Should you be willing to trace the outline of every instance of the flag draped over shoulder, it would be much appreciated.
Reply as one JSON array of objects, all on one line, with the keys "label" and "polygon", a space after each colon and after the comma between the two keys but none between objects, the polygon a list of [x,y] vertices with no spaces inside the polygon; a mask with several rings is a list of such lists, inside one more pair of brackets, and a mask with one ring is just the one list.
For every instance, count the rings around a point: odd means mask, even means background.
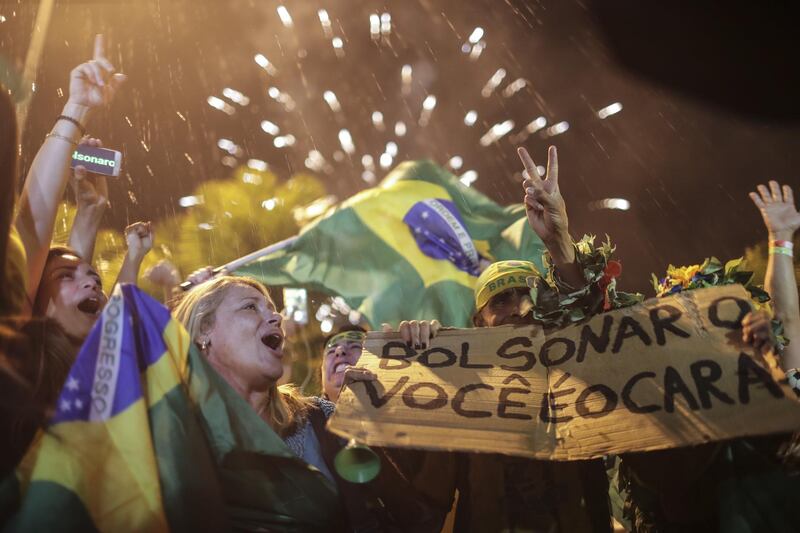
[{"label": "flag draped over shoulder", "polygon": [[[272,531],[327,530],[336,525],[336,492],[324,476],[293,456],[280,438],[236,392],[199,356],[183,326],[171,317],[167,309],[134,286],[125,285],[115,291],[82,348],[68,376],[49,425],[37,438],[14,476],[4,481],[1,492],[6,531],[219,531],[260,527]],[[16,497],[19,506],[8,517],[10,497]]]},{"label": "flag draped over shoulder", "polygon": [[528,259],[540,266],[544,246],[528,226],[523,205],[501,207],[477,191],[460,183],[457,177],[428,160],[401,163],[377,186],[355,195],[304,229],[293,245],[239,269],[236,274],[253,276],[268,285],[279,286],[303,285],[343,297],[350,306],[357,309],[376,327],[383,322],[395,323],[404,319],[437,319],[447,326],[464,327],[469,325],[473,309],[473,288],[483,260]]}]

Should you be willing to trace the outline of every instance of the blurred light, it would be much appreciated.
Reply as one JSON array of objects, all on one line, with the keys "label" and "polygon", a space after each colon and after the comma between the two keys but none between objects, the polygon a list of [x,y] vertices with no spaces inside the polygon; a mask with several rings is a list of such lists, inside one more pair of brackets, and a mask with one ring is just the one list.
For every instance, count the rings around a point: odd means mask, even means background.
[{"label": "blurred light", "polygon": [[463,159],[459,156],[454,156],[448,161],[448,165],[455,170],[457,170],[461,168],[463,164]]},{"label": "blurred light", "polygon": [[230,88],[224,88],[222,92],[225,97],[238,104],[244,106],[248,105],[250,100],[242,93],[234,89]]},{"label": "blurred light", "polygon": [[604,119],[621,111],[623,107],[620,102],[615,102],[601,109],[597,112],[597,116],[601,119]]},{"label": "blurred light", "polygon": [[235,150],[236,146],[236,144],[232,141],[228,139],[222,138],[218,140],[217,144],[220,149],[228,151]]},{"label": "blurred light", "polygon": [[462,53],[466,54],[470,53],[471,48],[473,48],[468,44],[470,43],[463,43],[461,49]]},{"label": "blurred light", "polygon": [[[482,40],[481,42],[474,44],[469,51],[469,60],[473,61],[477,60],[480,56],[485,48],[485,44]],[[464,46],[469,47],[466,43]]]},{"label": "blurred light", "polygon": [[370,14],[370,32],[372,40],[378,40],[380,33],[380,17],[376,14]]},{"label": "blurred light", "polygon": [[235,110],[231,105],[219,98],[215,96],[209,96],[207,100],[208,104],[212,107],[221,111],[229,115],[234,114]]},{"label": "blurred light", "polygon": [[368,154],[364,154],[366,155],[363,155],[361,161],[364,168],[369,170],[374,168],[374,160],[372,156]]},{"label": "blurred light", "polygon": [[281,94],[280,90],[276,87],[273,86],[268,88],[268,95],[272,98],[277,100],[280,96]]},{"label": "blurred light", "polygon": [[545,132],[547,136],[554,136],[566,132],[569,128],[569,123],[565,121],[557,123],[548,128]]},{"label": "blurred light", "polygon": [[459,179],[459,181],[466,186],[471,186],[478,178],[478,173],[474,170],[467,170]]},{"label": "blurred light", "polygon": [[277,69],[269,61],[264,55],[259,53],[254,56],[255,62],[261,67],[269,74],[274,77],[277,73]]},{"label": "blurred light", "polygon": [[345,153],[341,150],[335,150],[333,154],[333,159],[337,162],[341,163],[342,162],[346,159],[346,157]]},{"label": "blurred light", "polygon": [[513,121],[509,119],[501,123],[496,124],[485,134],[481,138],[479,143],[483,146],[488,146],[497,141],[513,129],[514,125]]},{"label": "blurred light", "polygon": [[379,111],[374,111],[371,116],[372,122],[373,124],[378,130],[383,131],[385,128],[385,126],[383,118],[383,114]]},{"label": "blurred light", "polygon": [[522,78],[518,78],[506,87],[503,92],[503,96],[507,98],[512,96],[522,89],[527,85],[527,81]]},{"label": "blurred light", "polygon": [[323,94],[325,100],[333,112],[337,112],[341,111],[341,107],[339,102],[335,93],[327,89]]},{"label": "blurred light", "polygon": [[338,135],[339,141],[342,148],[346,153],[350,155],[355,152],[355,146],[352,137],[350,133],[347,129],[341,129]]},{"label": "blurred light", "polygon": [[262,172],[266,171],[268,167],[267,163],[265,161],[257,159],[249,159],[247,162],[247,167]]},{"label": "blurred light", "polygon": [[281,148],[294,145],[296,139],[292,134],[276,137],[273,141],[274,146],[277,148]]},{"label": "blurred light", "polygon": [[309,151],[308,156],[305,161],[306,167],[310,169],[315,171],[320,172],[325,170],[326,162],[322,154],[317,149],[313,149]]},{"label": "blurred light", "polygon": [[413,73],[412,66],[406,63],[401,69],[402,94],[406,95],[411,93],[412,73]]},{"label": "blurred light", "polygon": [[376,180],[376,176],[374,172],[370,170],[365,170],[362,174],[362,178],[366,183],[370,184],[374,184]]},{"label": "blurred light", "polygon": [[285,27],[290,28],[293,26],[293,20],[285,6],[279,5],[277,8],[277,12],[282,22]]},{"label": "blurred light", "polygon": [[393,157],[396,157],[398,153],[398,145],[394,142],[391,141],[386,144],[385,152]]},{"label": "blurred light", "polygon": [[547,121],[545,117],[540,116],[528,124],[525,129],[529,133],[534,133],[539,130],[545,127]]},{"label": "blurred light", "polygon": [[501,68],[496,71],[488,81],[481,91],[481,95],[486,98],[490,97],[493,92],[498,87],[505,77],[506,73],[505,69]]},{"label": "blurred light", "polygon": [[257,173],[245,172],[242,176],[242,182],[255,185],[261,185],[263,181],[261,176]]},{"label": "blurred light", "polygon": [[592,202],[590,202],[588,206],[590,210],[608,209],[625,211],[630,209],[631,204],[628,200],[621,198],[610,198]]},{"label": "blurred light", "polygon": [[392,165],[393,159],[392,155],[388,153],[383,153],[380,157],[379,159],[379,163],[381,167],[382,168],[387,169]]},{"label": "blurred light", "polygon": [[476,27],[470,35],[468,39],[470,43],[475,44],[479,42],[482,38],[484,36],[484,32],[483,28],[479,27]]},{"label": "blurred light", "polygon": [[213,230],[214,226],[210,223],[204,222],[199,224],[198,223],[198,228],[207,231]]},{"label": "blurred light", "polygon": [[267,120],[263,120],[261,123],[261,127],[263,131],[272,136],[278,135],[280,131],[279,127],[275,124]]},{"label": "blurred light", "polygon": [[333,327],[333,321],[329,318],[325,318],[320,324],[320,330],[324,333],[328,333],[332,331]]},{"label": "blurred light", "polygon": [[323,29],[324,35],[329,39],[332,35],[331,26],[331,21],[327,12],[325,9],[319,9],[318,12],[318,16]]},{"label": "blurred light", "polygon": [[391,15],[388,13],[383,13],[380,17],[380,30],[381,34],[385,35],[389,35],[391,31]]},{"label": "blurred light", "polygon": [[194,194],[190,196],[186,196],[179,199],[179,206],[186,208],[194,206],[204,204],[204,199],[202,195],[195,196]]},{"label": "blurred light", "polygon": [[431,115],[433,110],[437,104],[437,100],[436,96],[432,95],[428,95],[423,102],[422,105],[423,108],[418,122],[421,127],[425,127],[429,123]]},{"label": "blurred light", "polygon": [[238,162],[236,158],[232,156],[228,155],[224,156],[221,160],[221,164],[228,167],[233,168],[237,166]]},{"label": "blurred light", "polygon": [[398,137],[404,137],[407,131],[406,124],[402,121],[398,121],[395,125],[394,129],[395,135]]},{"label": "blurred light", "polygon": [[477,112],[473,110],[469,110],[466,114],[464,118],[464,124],[467,126],[472,126],[476,123],[478,116]]},{"label": "blurred light", "polygon": [[267,200],[265,200],[261,203],[262,207],[263,208],[269,211],[273,210],[277,205],[277,201],[275,198],[271,198]]},{"label": "blurred light", "polygon": [[339,58],[344,57],[343,42],[340,37],[334,37],[331,42],[334,50],[335,55]]}]

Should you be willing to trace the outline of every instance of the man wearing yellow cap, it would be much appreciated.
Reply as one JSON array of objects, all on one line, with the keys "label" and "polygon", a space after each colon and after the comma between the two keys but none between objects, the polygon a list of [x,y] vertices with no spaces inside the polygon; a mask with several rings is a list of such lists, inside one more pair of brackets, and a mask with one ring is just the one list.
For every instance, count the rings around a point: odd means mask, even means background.
[{"label": "man wearing yellow cap", "polygon": [[[539,461],[492,454],[458,454],[456,469],[459,473],[456,485],[459,495],[455,526],[456,531],[611,531],[605,471],[601,461],[569,462]],[[596,269],[598,276],[584,276],[582,249],[574,244],[569,234],[565,203],[559,191],[556,147],[549,147],[548,166],[544,180],[539,175],[536,166],[526,151],[521,148],[519,154],[525,167],[525,201],[529,223],[547,248],[548,273],[544,277],[532,262],[523,260],[496,262],[487,267],[478,278],[475,289],[476,310],[472,323],[477,327],[540,323],[546,327],[562,327],[569,313],[559,313],[559,294],[571,293],[582,303],[592,296],[594,301],[601,301],[609,283],[599,289],[595,285],[603,279],[603,268]],[[546,313],[536,307],[546,300],[555,301],[555,311]]]}]

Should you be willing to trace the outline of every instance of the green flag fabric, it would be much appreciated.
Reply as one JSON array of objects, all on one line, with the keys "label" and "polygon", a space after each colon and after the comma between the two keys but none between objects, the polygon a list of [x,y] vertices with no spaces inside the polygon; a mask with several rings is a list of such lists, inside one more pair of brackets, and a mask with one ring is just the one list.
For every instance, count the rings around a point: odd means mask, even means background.
[{"label": "green flag fabric", "polygon": [[462,184],[456,176],[429,161],[414,161],[401,163],[378,185],[346,200],[306,227],[290,247],[241,268],[235,273],[254,277],[270,286],[303,286],[341,297],[353,308],[359,310],[375,328],[384,322],[395,324],[404,319],[437,319],[447,326],[468,327],[474,309],[473,290],[477,276],[485,262],[510,259],[532,260],[541,268],[544,246],[528,225],[523,204],[501,207],[478,191]]}]

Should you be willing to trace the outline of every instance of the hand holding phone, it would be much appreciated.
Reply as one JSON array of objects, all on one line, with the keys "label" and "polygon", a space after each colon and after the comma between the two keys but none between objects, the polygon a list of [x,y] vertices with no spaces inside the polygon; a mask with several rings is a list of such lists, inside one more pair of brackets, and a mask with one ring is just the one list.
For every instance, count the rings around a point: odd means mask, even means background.
[{"label": "hand holding phone", "polygon": [[97,146],[92,146],[88,144],[82,144],[77,146],[72,155],[71,168],[79,166],[85,167],[88,172],[116,177],[120,174],[122,158],[121,152]]}]

